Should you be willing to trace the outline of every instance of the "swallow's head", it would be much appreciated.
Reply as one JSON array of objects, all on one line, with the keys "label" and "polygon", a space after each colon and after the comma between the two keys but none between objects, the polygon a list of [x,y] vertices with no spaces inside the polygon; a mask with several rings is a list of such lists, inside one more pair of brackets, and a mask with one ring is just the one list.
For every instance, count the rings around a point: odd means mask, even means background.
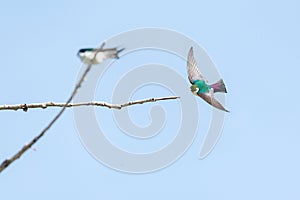
[{"label": "swallow's head", "polygon": [[198,91],[199,91],[199,87],[196,85],[192,85],[190,88],[190,89],[193,94],[197,95]]},{"label": "swallow's head", "polygon": [[84,49],[80,49],[77,53],[77,56],[81,57],[87,53],[95,51],[95,49],[91,48],[82,48]]}]

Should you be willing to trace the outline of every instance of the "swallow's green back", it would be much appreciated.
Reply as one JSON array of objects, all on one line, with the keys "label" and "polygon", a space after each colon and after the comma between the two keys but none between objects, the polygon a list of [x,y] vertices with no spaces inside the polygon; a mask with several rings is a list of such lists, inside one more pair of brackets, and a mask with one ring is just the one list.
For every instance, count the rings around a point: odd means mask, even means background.
[{"label": "swallow's green back", "polygon": [[195,80],[193,83],[193,85],[197,86],[199,89],[198,93],[205,93],[209,92],[209,90],[211,87],[207,84],[206,83],[204,80]]}]

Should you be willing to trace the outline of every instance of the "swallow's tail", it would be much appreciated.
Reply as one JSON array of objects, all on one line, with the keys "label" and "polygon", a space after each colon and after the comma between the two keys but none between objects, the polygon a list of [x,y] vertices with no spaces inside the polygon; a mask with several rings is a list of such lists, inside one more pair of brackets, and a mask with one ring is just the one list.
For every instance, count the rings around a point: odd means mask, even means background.
[{"label": "swallow's tail", "polygon": [[125,48],[124,48],[117,50],[115,56],[115,58],[119,59],[119,53],[123,51]]},{"label": "swallow's tail", "polygon": [[227,93],[227,91],[225,85],[223,81],[223,79],[220,79],[219,81],[209,86],[214,89],[214,92],[220,92]]}]

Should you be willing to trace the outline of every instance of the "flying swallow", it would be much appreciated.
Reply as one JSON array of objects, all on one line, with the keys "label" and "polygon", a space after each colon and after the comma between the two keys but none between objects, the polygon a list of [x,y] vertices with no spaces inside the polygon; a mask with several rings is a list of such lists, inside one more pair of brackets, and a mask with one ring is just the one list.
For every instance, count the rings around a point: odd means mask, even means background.
[{"label": "flying swallow", "polygon": [[214,98],[214,93],[219,92],[227,93],[227,91],[224,83],[222,79],[221,79],[217,82],[213,84],[209,85],[204,77],[200,72],[197,64],[194,57],[193,52],[193,47],[191,47],[188,54],[187,67],[188,74],[188,78],[191,84],[192,84],[190,88],[192,93],[200,97],[208,103],[212,105],[213,107],[217,108],[226,112],[230,112],[228,110],[224,108],[220,102]]}]

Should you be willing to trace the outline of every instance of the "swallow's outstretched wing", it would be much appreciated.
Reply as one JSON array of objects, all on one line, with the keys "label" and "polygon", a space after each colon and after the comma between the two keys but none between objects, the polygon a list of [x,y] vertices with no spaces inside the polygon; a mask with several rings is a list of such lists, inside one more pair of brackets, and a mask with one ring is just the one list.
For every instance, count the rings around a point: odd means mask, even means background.
[{"label": "swallow's outstretched wing", "polygon": [[226,112],[230,112],[229,111],[225,109],[221,103],[216,99],[214,97],[213,93],[201,93],[197,95],[199,96],[208,103],[214,107],[224,111]]},{"label": "swallow's outstretched wing", "polygon": [[107,48],[103,49],[97,49],[97,51],[96,60],[101,61],[101,60],[105,60],[110,58],[114,58],[118,59],[119,57],[119,53],[125,49],[123,48],[124,49],[110,48],[105,49]]},{"label": "swallow's outstretched wing", "polygon": [[191,84],[193,84],[195,80],[205,80],[203,76],[200,72],[197,64],[194,57],[193,52],[193,47],[191,47],[188,54],[187,67],[188,74],[188,78]]}]

